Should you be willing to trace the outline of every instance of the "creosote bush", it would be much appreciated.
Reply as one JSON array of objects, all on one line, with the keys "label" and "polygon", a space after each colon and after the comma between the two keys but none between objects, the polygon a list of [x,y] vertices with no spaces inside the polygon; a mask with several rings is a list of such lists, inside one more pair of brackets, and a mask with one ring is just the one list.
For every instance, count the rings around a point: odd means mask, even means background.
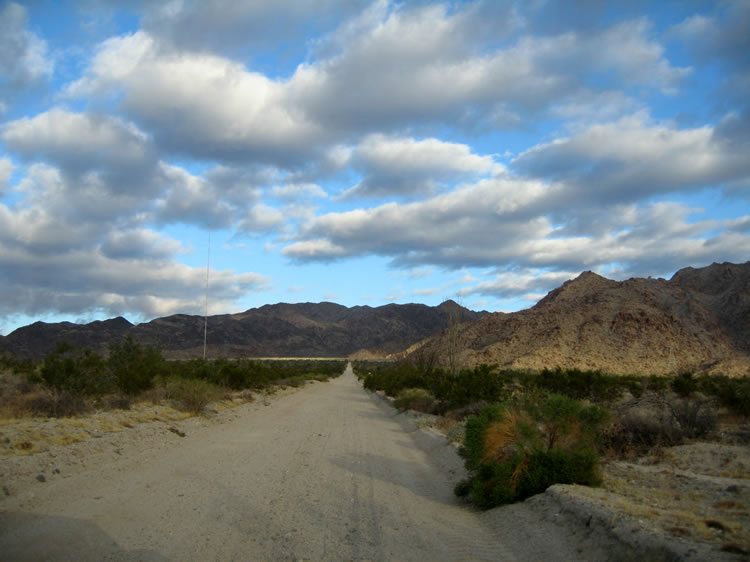
[{"label": "creosote bush", "polygon": [[394,400],[394,406],[401,410],[412,410],[432,414],[436,412],[437,402],[434,396],[427,390],[421,388],[403,389]]},{"label": "creosote bush", "polygon": [[76,348],[65,342],[57,344],[55,350],[46,356],[39,371],[38,379],[49,387],[58,391],[63,391],[78,395],[91,396],[101,395],[115,389],[115,381],[106,368],[106,363],[102,357],[88,348]]},{"label": "creosote bush", "polygon": [[130,336],[121,341],[111,343],[106,358],[87,348],[76,348],[65,342],[61,343],[39,363],[0,356],[0,415],[6,418],[30,415],[65,416],[84,412],[92,408],[127,409],[137,399],[151,400],[154,404],[173,399],[184,410],[197,413],[227,390],[246,391],[245,396],[252,397],[252,391],[279,384],[299,387],[310,380],[326,381],[343,373],[347,362],[331,360],[262,360],[231,359],[167,361],[158,346],[144,345]]},{"label": "creosote bush", "polygon": [[521,500],[543,491],[552,484],[569,483],[596,485],[600,482],[598,456],[596,446],[598,429],[607,418],[607,412],[596,406],[586,406],[581,402],[562,395],[538,396],[523,400],[492,404],[486,407],[477,415],[466,419],[465,443],[461,453],[470,476],[456,487],[456,494],[467,497],[477,506],[484,509]]},{"label": "creosote bush", "polygon": [[107,364],[111,375],[116,380],[118,389],[129,395],[135,395],[151,388],[155,377],[165,372],[167,365],[160,349],[155,346],[144,346],[128,335],[122,342],[114,342],[110,344]]}]

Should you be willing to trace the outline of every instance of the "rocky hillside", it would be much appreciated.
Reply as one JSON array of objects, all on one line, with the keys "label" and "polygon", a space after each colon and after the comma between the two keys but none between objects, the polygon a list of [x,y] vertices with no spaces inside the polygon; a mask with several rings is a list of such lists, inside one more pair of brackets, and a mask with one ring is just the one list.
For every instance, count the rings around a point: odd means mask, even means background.
[{"label": "rocky hillside", "polygon": [[[701,269],[687,268],[678,271],[670,280],[633,278],[622,282],[612,281],[588,271],[551,292],[531,309],[509,314],[493,313],[460,328],[457,340],[463,364],[497,363],[509,367],[538,369],[559,366],[567,368],[598,369],[618,373],[671,373],[689,370],[745,374],[750,373],[750,262],[740,265],[728,263],[716,264]],[[442,353],[449,348],[450,336],[446,331],[411,353]]]},{"label": "rocky hillside", "polygon": [[[382,357],[403,352],[445,358],[448,349],[456,350],[461,364],[469,366],[482,363],[495,363],[516,368],[573,367],[621,373],[673,373],[687,370],[750,374],[750,262],[743,264],[722,263],[699,269],[687,268],[678,271],[670,280],[634,278],[618,283],[588,271],[551,292],[531,309],[509,314],[472,312],[449,300],[436,308],[418,304],[346,307],[332,303],[269,304],[237,314],[214,316],[208,318],[208,350],[210,356],[361,357]],[[202,356],[204,318],[200,316],[174,315],[135,326],[123,318],[85,324],[35,322],[0,339],[0,352],[40,359],[60,340],[105,351],[108,343],[130,335],[144,343],[162,344],[167,356],[183,358]]]},{"label": "rocky hillside", "polygon": [[[209,316],[208,321],[208,351],[210,356],[289,357],[344,357],[354,354],[380,357],[397,352],[435,333],[450,323],[453,317],[467,322],[475,320],[487,313],[474,312],[448,301],[436,307],[417,304],[398,305],[393,304],[375,308],[367,306],[346,307],[332,303],[313,303],[268,305],[236,314]],[[201,357],[203,353],[204,320],[202,316],[174,315],[135,325],[122,318],[81,325],[67,322],[57,323],[38,322],[18,329],[0,340],[0,352],[38,359],[53,349],[57,341],[67,341],[77,346],[88,346],[98,351],[105,351],[109,342],[120,340],[129,335],[144,343],[162,345],[167,356],[177,358]]]}]

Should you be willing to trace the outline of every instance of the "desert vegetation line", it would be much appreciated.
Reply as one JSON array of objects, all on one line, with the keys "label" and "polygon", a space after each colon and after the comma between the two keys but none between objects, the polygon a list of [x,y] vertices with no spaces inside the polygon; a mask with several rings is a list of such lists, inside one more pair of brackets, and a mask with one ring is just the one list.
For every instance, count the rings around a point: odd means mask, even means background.
[{"label": "desert vegetation line", "polygon": [[462,445],[461,451],[469,477],[455,488],[457,495],[467,497],[480,508],[487,508],[524,499],[558,483],[597,485],[600,481],[600,461],[602,457],[617,458],[640,456],[661,447],[676,445],[687,439],[707,438],[716,428],[719,415],[750,417],[750,377],[730,378],[725,376],[684,373],[675,376],[617,375],[574,369],[546,369],[539,372],[508,370],[489,365],[455,371],[419,362],[402,361],[394,363],[356,362],[353,367],[365,388],[392,396],[396,408],[415,410],[439,416],[442,424]]},{"label": "desert vegetation line", "polygon": [[110,343],[106,358],[86,347],[76,348],[63,341],[40,362],[7,357],[0,358],[2,371],[14,378],[14,383],[0,385],[0,413],[6,417],[17,417],[26,415],[71,416],[94,408],[125,407],[137,400],[167,401],[190,413],[200,413],[207,404],[232,391],[249,391],[245,396],[250,397],[252,392],[265,389],[272,385],[298,386],[309,380],[325,380],[342,374],[346,365],[345,360],[287,360],[271,361],[240,359],[218,359],[166,360],[158,346],[143,345],[130,336],[121,341]]}]

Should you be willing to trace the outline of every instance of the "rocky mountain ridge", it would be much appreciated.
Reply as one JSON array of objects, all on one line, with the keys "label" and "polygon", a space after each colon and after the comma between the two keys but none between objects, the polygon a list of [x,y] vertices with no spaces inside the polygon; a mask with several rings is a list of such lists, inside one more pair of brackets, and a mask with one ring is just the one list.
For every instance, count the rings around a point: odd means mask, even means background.
[{"label": "rocky mountain ridge", "polygon": [[[477,313],[461,307],[449,300],[436,308],[418,304],[345,307],[331,302],[267,305],[236,314],[211,316],[208,320],[208,352],[210,357],[344,357],[377,358],[419,354],[447,362],[446,350],[452,349],[460,364],[467,366],[495,362],[505,367],[536,369],[551,367],[597,369],[617,373],[669,373],[697,371],[750,375],[750,262],[742,264],[721,263],[702,268],[683,268],[670,279],[635,278],[617,282],[588,271],[550,292],[532,308],[513,313]],[[204,320],[203,316],[175,315],[135,325],[122,318],[84,324],[35,322],[0,338],[0,352],[35,358],[43,357],[59,340],[105,352],[108,343],[130,335],[144,343],[162,345],[167,356],[177,358],[202,357]]]},{"label": "rocky mountain ridge", "polygon": [[494,313],[459,328],[457,336],[445,332],[413,348],[412,353],[439,353],[448,347],[450,337],[456,338],[462,364],[469,366],[484,363],[496,363],[506,367],[537,369],[560,366],[565,368],[598,369],[615,373],[674,373],[686,371],[723,372],[729,374],[750,374],[750,262],[743,264],[721,263],[698,269],[685,267],[669,279],[634,278],[619,282],[607,279],[592,272],[585,272],[551,292],[530,309],[508,314]]},{"label": "rocky mountain ridge", "polygon": [[[455,318],[465,321],[473,321],[488,313],[470,311],[449,300],[435,307],[418,304],[391,304],[375,308],[367,306],[347,307],[329,302],[267,305],[235,314],[208,316],[208,353],[210,357],[345,357],[355,354],[380,357],[398,352],[408,346],[433,334],[449,324]],[[204,317],[178,314],[135,325],[121,317],[87,324],[37,322],[19,329],[0,339],[0,353],[38,359],[53,350],[57,342],[66,341],[76,346],[86,346],[100,352],[106,351],[109,342],[118,341],[129,335],[143,343],[161,345],[167,358],[203,357]]]}]

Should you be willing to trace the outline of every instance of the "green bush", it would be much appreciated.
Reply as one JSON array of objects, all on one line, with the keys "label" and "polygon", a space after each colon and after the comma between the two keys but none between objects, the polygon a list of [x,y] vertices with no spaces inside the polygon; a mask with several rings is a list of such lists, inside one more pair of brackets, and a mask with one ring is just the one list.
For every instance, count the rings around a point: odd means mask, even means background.
[{"label": "green bush", "polygon": [[114,390],[114,382],[107,369],[107,365],[103,358],[88,348],[75,348],[66,342],[57,343],[55,350],[49,353],[44,359],[39,374],[40,380],[53,389],[86,396],[101,395]]},{"label": "green bush", "polygon": [[541,492],[554,483],[571,483],[595,485],[600,481],[596,446],[599,428],[607,418],[607,412],[595,406],[584,406],[581,402],[562,395],[549,395],[487,406],[478,415],[467,418],[464,447],[460,450],[470,477],[455,488],[458,495],[467,495],[475,505],[483,509],[521,500]]},{"label": "green bush", "polygon": [[687,372],[689,373],[683,373],[671,380],[671,389],[680,396],[684,398],[689,397],[697,391],[699,387],[699,381],[692,375],[694,374]]},{"label": "green bush", "polygon": [[729,377],[722,375],[704,375],[700,381],[700,390],[704,393],[715,397],[720,404],[736,414],[746,417],[750,417],[750,376],[738,377]]},{"label": "green bush", "polygon": [[444,371],[437,372],[432,382],[432,392],[450,409],[458,408],[480,401],[494,402],[503,398],[505,386],[510,382],[509,372],[500,373],[497,366],[483,364],[471,369],[464,369],[454,375]]},{"label": "green bush", "polygon": [[135,395],[151,388],[155,377],[165,372],[167,366],[160,349],[154,346],[144,346],[128,335],[122,342],[114,342],[109,345],[108,367],[110,372],[116,381],[119,389],[126,394]]},{"label": "green bush", "polygon": [[366,389],[371,390],[381,390],[390,396],[396,396],[403,390],[409,388],[419,388],[430,389],[429,380],[425,373],[421,372],[416,365],[406,361],[401,361],[396,363],[384,364],[375,368],[368,374],[364,378],[363,384]]},{"label": "green bush", "polygon": [[220,359],[209,361],[196,359],[188,361],[174,363],[172,369],[174,373],[186,378],[198,378],[222,386],[238,390],[249,388],[261,389],[275,383],[299,386],[308,380],[318,380],[323,381],[342,374],[347,364],[343,361],[319,360],[272,360]]},{"label": "green bush", "polygon": [[536,386],[548,392],[562,394],[577,399],[587,399],[595,401],[609,401],[619,398],[625,389],[631,389],[636,387],[632,378],[627,378],[622,376],[605,374],[598,370],[590,371],[583,371],[579,369],[563,369],[559,367],[553,370],[545,369],[536,377]]},{"label": "green bush", "polygon": [[11,356],[0,355],[0,369],[7,369],[13,374],[29,376],[33,375],[36,370],[36,363],[30,359],[25,359],[11,355]]}]

